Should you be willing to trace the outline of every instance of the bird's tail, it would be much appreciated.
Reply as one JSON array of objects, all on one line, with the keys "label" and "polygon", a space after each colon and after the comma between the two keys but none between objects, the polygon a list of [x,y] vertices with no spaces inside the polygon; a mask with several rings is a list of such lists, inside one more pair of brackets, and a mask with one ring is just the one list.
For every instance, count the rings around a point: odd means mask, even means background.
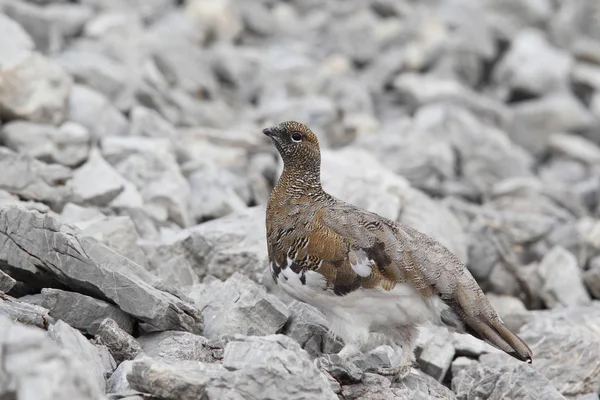
[{"label": "bird's tail", "polygon": [[459,308],[458,312],[460,313],[465,324],[467,333],[479,338],[519,360],[532,363],[533,355],[532,351],[522,339],[512,332],[504,325],[481,290],[474,291],[459,287],[456,298]]}]

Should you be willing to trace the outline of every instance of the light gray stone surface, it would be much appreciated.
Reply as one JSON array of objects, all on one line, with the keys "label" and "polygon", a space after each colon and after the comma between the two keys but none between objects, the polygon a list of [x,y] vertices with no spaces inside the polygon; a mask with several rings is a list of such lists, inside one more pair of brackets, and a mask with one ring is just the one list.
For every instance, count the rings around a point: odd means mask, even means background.
[{"label": "light gray stone surface", "polygon": [[118,364],[120,364],[126,360],[132,360],[144,352],[138,342],[130,335],[126,332],[122,330],[116,322],[109,318],[105,318],[100,324],[95,334],[94,340],[99,344],[107,347],[108,350]]},{"label": "light gray stone surface", "polygon": [[30,156],[16,153],[6,148],[0,148],[0,169],[7,172],[0,174],[0,189],[18,196],[23,199],[47,202],[51,204],[60,204],[66,200],[71,194],[69,188],[65,185],[65,181],[72,177],[72,173],[69,169],[59,165],[50,165],[37,160]]},{"label": "light gray stone surface", "polygon": [[48,336],[61,347],[69,351],[80,360],[84,363],[96,380],[98,386],[105,392],[106,386],[106,378],[113,372],[116,367],[115,361],[109,353],[108,359],[102,357],[100,349],[89,342],[80,332],[61,320],[59,320],[48,327]]},{"label": "light gray stone surface", "polygon": [[51,340],[43,330],[21,324],[0,316],[0,342],[4,351],[0,356],[4,369],[0,382],[0,395],[7,398],[51,400],[56,400],[68,398],[86,400],[98,400],[105,399],[103,391],[89,364],[76,353],[62,348]]},{"label": "light gray stone surface", "polygon": [[49,315],[49,311],[39,305],[26,303],[7,295],[2,294],[0,297],[0,315],[7,317],[15,321],[28,325],[36,326],[43,329],[47,329],[49,325],[55,322],[55,319]]},{"label": "light gray stone surface", "polygon": [[0,260],[19,276],[53,280],[85,293],[115,302],[120,309],[127,313],[157,329],[178,329],[202,332],[202,316],[193,306],[169,293],[157,289],[153,286],[157,283],[143,268],[121,256],[93,239],[85,237],[51,217],[17,207],[0,209]]},{"label": "light gray stone surface", "polygon": [[4,292],[5,293],[9,292],[12,287],[17,283],[14,279],[4,272],[0,270],[0,292]]},{"label": "light gray stone surface", "polygon": [[[106,318],[110,318],[116,321],[120,327],[128,333],[132,332],[134,322],[133,318],[116,307],[104,301],[78,293],[49,288],[45,288],[41,290],[40,298],[33,301],[34,304],[44,307],[53,318],[62,320],[71,326],[93,335],[97,332],[99,324]],[[27,302],[26,297],[21,300]]]},{"label": "light gray stone surface", "polygon": [[265,288],[240,273],[235,273],[225,281],[214,280],[199,291],[194,291],[188,294],[194,299],[196,307],[201,310],[205,320],[204,335],[209,338],[225,335],[239,334],[250,335],[265,335],[278,333],[287,321],[290,314],[285,304],[272,294],[267,293]]},{"label": "light gray stone surface", "polygon": [[182,360],[205,362],[209,363],[214,361],[211,349],[209,348],[207,339],[201,336],[192,334],[187,332],[165,331],[166,332],[152,333],[138,337],[137,340],[145,354],[156,359],[163,359],[175,361]]}]

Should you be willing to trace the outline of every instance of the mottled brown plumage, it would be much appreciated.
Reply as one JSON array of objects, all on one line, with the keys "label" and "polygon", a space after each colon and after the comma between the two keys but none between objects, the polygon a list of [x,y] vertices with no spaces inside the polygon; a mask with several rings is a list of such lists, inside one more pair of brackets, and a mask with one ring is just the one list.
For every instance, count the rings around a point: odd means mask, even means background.
[{"label": "mottled brown plumage", "polygon": [[532,352],[522,340],[505,327],[468,270],[453,253],[432,238],[410,227],[348,204],[326,193],[320,184],[320,151],[317,138],[312,131],[300,123],[289,121],[262,131],[272,139],[284,161],[284,170],[269,199],[266,218],[268,250],[273,278],[282,288],[298,299],[317,306],[326,314],[334,331],[344,338],[346,346],[339,355],[351,356],[365,346],[367,332],[377,331],[386,333],[402,344],[404,353],[411,360],[416,326],[429,321],[473,334],[520,360],[531,362]]}]

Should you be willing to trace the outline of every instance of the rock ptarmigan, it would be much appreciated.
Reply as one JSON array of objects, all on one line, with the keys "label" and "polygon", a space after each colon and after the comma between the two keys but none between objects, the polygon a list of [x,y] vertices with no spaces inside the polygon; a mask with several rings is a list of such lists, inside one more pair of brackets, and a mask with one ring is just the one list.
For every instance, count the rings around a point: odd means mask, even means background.
[{"label": "rock ptarmigan", "polygon": [[429,322],[472,334],[516,358],[531,363],[532,353],[527,344],[505,326],[464,264],[448,249],[432,238],[410,227],[348,204],[326,193],[321,186],[320,177],[321,156],[317,137],[309,128],[299,122],[287,121],[276,126],[264,129],[263,133],[272,139],[284,162],[283,172],[269,198],[266,214],[267,242],[271,273],[276,284],[293,297],[316,307],[324,313],[329,323],[329,328],[344,341],[344,348],[337,354],[343,358],[349,358],[365,350],[371,332],[383,333],[394,344],[402,348],[402,364],[394,370],[401,376],[407,375],[414,360],[414,347],[418,326]]}]

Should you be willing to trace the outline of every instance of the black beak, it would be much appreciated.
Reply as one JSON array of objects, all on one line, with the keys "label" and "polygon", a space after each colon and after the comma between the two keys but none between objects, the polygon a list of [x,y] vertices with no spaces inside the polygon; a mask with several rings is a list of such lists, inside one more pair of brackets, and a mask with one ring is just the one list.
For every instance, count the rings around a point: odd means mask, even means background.
[{"label": "black beak", "polygon": [[278,133],[277,129],[278,128],[274,126],[272,127],[264,128],[262,132],[267,136],[272,138]]}]

